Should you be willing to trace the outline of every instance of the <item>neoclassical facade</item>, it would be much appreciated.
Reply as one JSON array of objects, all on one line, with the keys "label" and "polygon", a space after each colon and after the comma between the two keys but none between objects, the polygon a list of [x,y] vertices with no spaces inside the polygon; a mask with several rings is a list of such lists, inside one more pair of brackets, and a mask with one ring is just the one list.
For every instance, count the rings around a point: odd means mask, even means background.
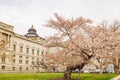
[{"label": "neoclassical facade", "polygon": [[38,70],[42,72],[43,71],[45,70],[40,67],[38,68],[37,67],[36,65],[38,61],[42,61],[43,60],[42,55],[46,54],[47,52],[47,47],[46,49],[43,45],[45,42],[46,41],[42,38],[38,36],[37,32],[32,25],[31,27],[25,35],[21,35],[14,32],[14,27],[10,25],[6,24],[2,22],[0,22],[0,40],[6,40],[8,41],[8,45],[7,43],[5,50],[1,51],[0,52],[0,73],[14,73],[12,72],[16,73],[19,72],[23,73],[30,72],[37,72]]}]

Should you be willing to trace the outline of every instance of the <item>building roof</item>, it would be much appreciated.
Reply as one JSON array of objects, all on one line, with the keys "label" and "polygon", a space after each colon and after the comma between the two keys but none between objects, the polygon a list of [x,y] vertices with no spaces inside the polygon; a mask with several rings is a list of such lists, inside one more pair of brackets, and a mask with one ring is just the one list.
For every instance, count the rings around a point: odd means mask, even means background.
[{"label": "building roof", "polygon": [[33,26],[33,24],[29,30],[28,28],[28,33],[24,36],[29,37],[38,37],[37,31],[36,30]]}]

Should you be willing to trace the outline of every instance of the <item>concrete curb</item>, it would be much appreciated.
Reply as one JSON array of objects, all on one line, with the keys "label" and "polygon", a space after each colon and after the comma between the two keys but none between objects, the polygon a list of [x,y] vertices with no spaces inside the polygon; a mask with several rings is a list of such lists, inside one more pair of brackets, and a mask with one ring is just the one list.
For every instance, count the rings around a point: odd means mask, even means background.
[{"label": "concrete curb", "polygon": [[112,79],[109,80],[120,80],[120,75],[118,75],[118,76]]}]

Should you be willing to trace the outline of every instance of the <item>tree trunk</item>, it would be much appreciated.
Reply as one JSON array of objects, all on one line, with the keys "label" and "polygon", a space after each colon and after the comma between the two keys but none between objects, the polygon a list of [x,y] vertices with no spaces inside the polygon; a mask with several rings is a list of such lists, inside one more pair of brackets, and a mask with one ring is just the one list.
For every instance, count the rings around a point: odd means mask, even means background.
[{"label": "tree trunk", "polygon": [[114,64],[114,69],[115,73],[120,73],[119,70],[119,66],[115,66]]},{"label": "tree trunk", "polygon": [[70,68],[66,68],[68,69],[64,72],[64,80],[71,80],[71,76],[72,70]]},{"label": "tree trunk", "polygon": [[103,69],[101,67],[100,70],[99,74],[102,74],[103,73]]},{"label": "tree trunk", "polygon": [[80,80],[80,71],[82,70],[79,70],[78,73],[78,80]]}]

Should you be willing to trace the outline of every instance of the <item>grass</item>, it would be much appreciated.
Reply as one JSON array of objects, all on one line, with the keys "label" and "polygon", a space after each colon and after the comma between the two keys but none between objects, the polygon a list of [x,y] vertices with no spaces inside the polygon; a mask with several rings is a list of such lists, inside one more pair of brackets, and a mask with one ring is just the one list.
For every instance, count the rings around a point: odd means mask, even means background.
[{"label": "grass", "polygon": [[[118,75],[119,74],[81,74],[81,80],[109,80],[114,77]],[[76,79],[78,75],[77,74],[75,74],[73,75],[71,76]]]},{"label": "grass", "polygon": [[[0,74],[0,80],[52,80],[58,78],[62,78],[63,76],[63,74],[61,73],[40,73],[38,74]],[[81,80],[109,80],[114,77],[118,75],[116,74],[101,74],[103,75],[97,74],[81,74]],[[73,75],[72,73],[72,78],[75,79],[77,79],[78,74],[74,73]]]},{"label": "grass", "polygon": [[39,74],[0,74],[0,80],[48,80],[56,78],[61,78],[62,76],[62,74],[48,73],[41,73]]}]

